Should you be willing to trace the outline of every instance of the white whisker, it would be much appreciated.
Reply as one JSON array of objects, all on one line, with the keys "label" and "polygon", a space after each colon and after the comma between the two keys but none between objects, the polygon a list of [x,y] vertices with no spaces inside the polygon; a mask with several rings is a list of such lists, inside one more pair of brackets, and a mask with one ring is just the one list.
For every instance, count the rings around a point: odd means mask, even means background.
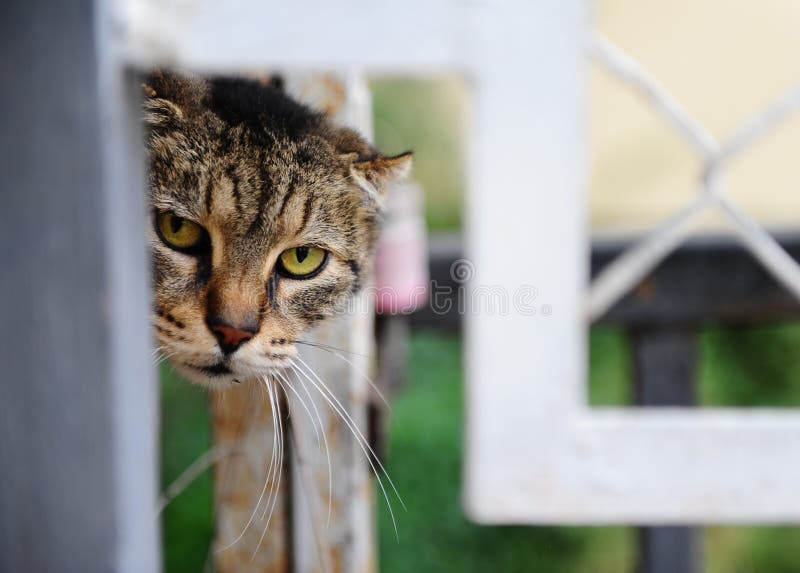
[{"label": "white whisker", "polygon": [[322,349],[327,349],[347,354],[368,358],[369,357],[365,354],[352,351],[317,342],[306,341],[302,340],[295,340],[294,343]]},{"label": "white whisker", "polygon": [[[310,410],[302,398],[292,386],[288,380],[277,371],[273,372],[276,380],[284,391],[284,394],[287,394],[287,388],[296,396],[299,402],[306,412],[308,416],[317,439],[318,444],[321,444],[320,434],[316,424],[316,420],[312,415]],[[290,410],[290,416],[292,416],[291,408]]]},{"label": "white whisker", "polygon": [[353,425],[363,444],[367,447],[392,487],[395,494],[404,509],[406,509],[401,497],[381,461],[349,414],[344,408],[341,403],[310,366],[306,363],[298,356],[297,359],[316,379],[330,395],[347,417]]},{"label": "white whisker", "polygon": [[[283,456],[282,423],[278,396],[273,385],[269,381],[268,377],[264,377],[263,379],[268,394],[272,410],[273,430],[273,456],[276,463],[275,470],[278,474],[273,474],[273,480],[270,487],[270,491],[263,511],[259,519],[260,521],[264,520],[270,507],[274,508],[280,493],[279,487],[280,481],[280,475],[282,474]],[[267,528],[273,512],[270,509],[270,516],[267,520]]]},{"label": "white whisker", "polygon": [[267,386],[268,392],[275,394],[274,399],[273,420],[277,419],[278,435],[278,452],[279,450],[277,479],[274,497],[265,526],[258,543],[251,557],[252,562],[255,558],[266,535],[271,519],[279,497],[282,474],[284,454],[284,449],[283,445],[284,441],[282,415],[280,404],[280,398],[277,394],[277,389],[268,383],[268,378],[263,378]]},{"label": "white whisker", "polygon": [[156,367],[168,359],[176,355],[178,353],[177,349],[171,352],[165,352],[169,349],[164,346],[159,346],[151,351],[151,362],[153,367]]},{"label": "white whisker", "polygon": [[[327,526],[330,527],[333,502],[333,464],[331,464],[331,452],[328,443],[328,438],[322,418],[315,402],[305,384],[298,377],[298,380],[310,402],[319,423],[320,430],[322,434],[322,443],[325,447],[325,457],[328,463],[328,519]],[[283,379],[285,380],[287,385],[302,403],[303,401],[286,376],[282,374]],[[317,434],[317,444],[320,444],[319,434]],[[316,427],[313,418],[310,423]],[[293,373],[295,365],[291,365]],[[309,411],[309,418],[312,416]]]},{"label": "white whisker", "polygon": [[339,358],[348,364],[369,384],[389,410],[391,412],[391,406],[383,393],[370,377],[365,374],[361,369],[357,367],[355,363],[348,359],[341,353],[340,349],[336,349],[325,345],[314,344],[310,344],[310,346],[327,352]]},{"label": "white whisker", "polygon": [[[332,470],[330,451],[324,424],[318,409],[314,400],[307,388],[298,377],[298,381],[301,385],[310,402],[319,423],[319,431],[317,434],[317,443],[320,448],[323,444],[326,457],[328,472],[328,510],[327,525],[329,527],[332,510],[333,487]],[[312,423],[312,427],[316,428],[316,424],[309,410],[304,401],[297,392],[286,375],[276,371],[276,375],[283,379],[287,386],[297,397],[306,410]],[[323,439],[320,442],[320,433]]]},{"label": "white whisker", "polygon": [[206,451],[182,471],[180,475],[167,486],[163,491],[158,501],[157,512],[160,515],[171,502],[180,495],[198,478],[218,462],[232,454],[235,449],[227,444],[218,444]]},{"label": "white whisker", "polygon": [[375,476],[387,505],[397,538],[399,536],[396,521],[389,497],[378,470],[373,462],[373,458],[379,466],[402,506],[405,510],[405,505],[390,477],[375,453],[353,420],[336,397],[307,364],[297,357],[301,364],[305,366],[319,383],[319,385],[302,369],[297,364],[297,372],[301,373],[317,390],[323,397],[329,405],[339,416],[353,435],[356,440]]}]

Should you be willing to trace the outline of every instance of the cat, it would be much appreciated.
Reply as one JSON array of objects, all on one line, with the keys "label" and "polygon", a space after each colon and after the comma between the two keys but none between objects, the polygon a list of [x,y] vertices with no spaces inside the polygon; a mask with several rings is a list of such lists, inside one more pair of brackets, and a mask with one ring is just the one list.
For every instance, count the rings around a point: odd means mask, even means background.
[{"label": "cat", "polygon": [[261,378],[290,365],[301,337],[311,326],[333,315],[366,281],[380,227],[382,203],[388,186],[404,177],[411,168],[411,152],[389,157],[380,154],[354,131],[334,125],[329,118],[289,98],[277,84],[239,78],[203,78],[156,71],[148,75],[143,84],[149,202],[153,220],[148,232],[153,268],[153,324],[159,352],[188,380],[219,390],[251,378]]}]

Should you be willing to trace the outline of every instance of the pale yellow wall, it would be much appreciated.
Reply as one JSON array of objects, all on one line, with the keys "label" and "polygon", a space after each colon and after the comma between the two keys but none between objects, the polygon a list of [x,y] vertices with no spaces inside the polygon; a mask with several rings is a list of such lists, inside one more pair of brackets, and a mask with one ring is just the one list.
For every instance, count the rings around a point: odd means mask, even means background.
[{"label": "pale yellow wall", "polygon": [[[659,78],[678,100],[717,137],[724,138],[744,120],[800,82],[800,0],[598,0],[595,5],[595,27]],[[591,218],[594,231],[640,230],[655,223],[683,205],[695,193],[700,166],[688,145],[641,101],[595,64],[590,65]],[[772,227],[793,227],[800,230],[800,113],[743,153],[732,163],[728,180],[731,194],[746,211]]]}]

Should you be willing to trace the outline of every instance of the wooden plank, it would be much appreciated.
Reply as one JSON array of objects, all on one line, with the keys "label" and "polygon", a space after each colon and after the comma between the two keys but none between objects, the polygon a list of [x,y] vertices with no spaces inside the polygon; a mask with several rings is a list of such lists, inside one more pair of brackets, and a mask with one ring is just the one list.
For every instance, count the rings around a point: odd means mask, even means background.
[{"label": "wooden plank", "polygon": [[285,457],[273,458],[273,451],[278,452],[278,434],[275,429],[274,411],[263,387],[259,387],[256,380],[248,380],[237,386],[211,395],[215,447],[231,451],[215,468],[215,510],[216,536],[213,548],[216,571],[220,573],[283,573],[291,570],[290,541],[291,518],[289,512],[291,477]]},{"label": "wooden plank", "polygon": [[0,105],[6,111],[0,133],[0,169],[5,183],[0,198],[0,298],[5,327],[0,334],[0,361],[4,388],[0,415],[0,571],[149,572],[161,569],[157,542],[155,440],[156,429],[155,380],[149,359],[148,309],[143,170],[134,84],[113,56],[103,10],[90,0],[58,4],[36,0],[29,2],[7,2],[0,4],[0,71],[5,79],[0,92]]}]

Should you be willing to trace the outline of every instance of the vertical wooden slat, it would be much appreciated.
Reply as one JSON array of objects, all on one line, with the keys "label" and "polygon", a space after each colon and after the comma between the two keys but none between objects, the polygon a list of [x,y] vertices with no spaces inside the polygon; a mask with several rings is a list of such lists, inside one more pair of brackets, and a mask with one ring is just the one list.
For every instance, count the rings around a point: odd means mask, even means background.
[{"label": "vertical wooden slat", "polygon": [[3,188],[0,194],[0,303],[5,327],[0,332],[3,395],[0,409],[0,571],[150,572],[159,570],[155,508],[155,381],[148,359],[147,269],[143,227],[145,218],[143,171],[137,126],[138,110],[133,83],[114,55],[102,5],[89,0],[61,3],[36,1],[0,3],[0,71],[4,80],[0,93],[4,116],[0,139],[0,170]]},{"label": "vertical wooden slat", "polygon": [[[333,488],[329,497],[328,458],[311,428],[311,423],[301,406],[295,405],[296,425],[303,424],[306,431],[296,435],[302,457],[293,459],[296,465],[294,493],[295,507],[293,518],[294,553],[297,572],[306,573],[316,572],[367,573],[375,569],[375,531],[373,487],[368,463],[350,428],[312,388],[311,394],[321,417],[329,448]],[[367,436],[367,414],[369,403],[369,375],[373,350],[373,308],[369,297],[361,293],[350,307],[353,311],[317,328],[308,338],[316,343],[339,349],[333,352],[311,347],[301,347],[301,360],[314,372],[328,387],[363,435]],[[370,93],[364,76],[352,74],[292,77],[287,86],[303,100],[327,112],[341,124],[353,127],[369,139],[372,133]],[[320,557],[318,546],[326,553]]]},{"label": "vertical wooden slat", "polygon": [[[245,381],[240,386],[212,394],[212,407],[215,446],[232,452],[217,465],[215,472],[215,513],[217,536],[214,545],[214,560],[218,573],[280,573],[289,571],[289,551],[287,506],[290,477],[285,470],[279,483],[277,472],[268,473],[276,436],[273,427],[273,412],[263,389],[258,387],[256,381]],[[274,508],[266,503],[271,496],[277,497]],[[279,461],[286,470],[284,459]]]},{"label": "vertical wooden slat", "polygon": [[[372,483],[365,455],[352,436],[351,428],[339,418],[323,400],[315,396],[314,400],[321,416],[330,454],[333,496],[329,496],[329,475],[325,451],[317,446],[316,438],[302,410],[296,406],[297,424],[305,424],[308,428],[303,432],[301,449],[307,464],[296,469],[294,528],[294,551],[299,572],[324,572],[323,559],[318,555],[316,538],[320,537],[333,571],[345,573],[367,572],[375,570],[374,544],[375,540]],[[327,385],[366,438],[368,395],[366,384],[352,366],[327,353],[310,351],[303,352],[303,359]],[[361,350],[352,338],[370,336],[369,319],[361,316],[343,318],[314,333],[314,341],[342,349],[347,359],[358,363],[358,371],[367,372],[368,366]],[[311,478],[301,482],[303,472]],[[328,523],[328,504],[332,515]]]}]

